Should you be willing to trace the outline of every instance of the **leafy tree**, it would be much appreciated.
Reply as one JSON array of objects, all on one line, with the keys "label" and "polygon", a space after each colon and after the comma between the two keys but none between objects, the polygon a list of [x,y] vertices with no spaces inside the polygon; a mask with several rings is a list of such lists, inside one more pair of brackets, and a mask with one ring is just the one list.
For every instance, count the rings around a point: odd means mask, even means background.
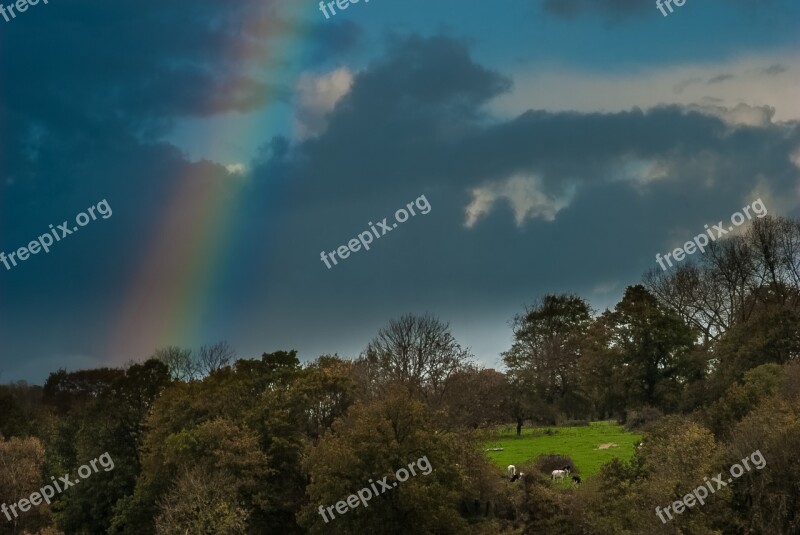
[{"label": "leafy tree", "polygon": [[102,392],[110,386],[113,381],[124,375],[124,370],[110,368],[98,368],[100,369],[83,370],[68,372],[62,369],[50,374],[44,385],[43,401],[55,407],[60,414],[64,414],[74,407],[96,398]]},{"label": "leafy tree", "polygon": [[[735,463],[742,464],[742,459],[749,456],[751,469],[729,486],[732,496],[732,507],[737,519],[735,528],[742,533],[797,533],[800,528],[800,468],[797,463],[797,453],[800,448],[800,404],[797,400],[789,401],[773,396],[764,400],[734,428],[724,461],[726,467]],[[751,456],[754,452],[758,452],[756,457]]]},{"label": "leafy tree", "polygon": [[151,359],[143,363],[132,365],[114,380],[80,411],[73,415],[77,429],[74,434],[68,430],[68,435],[74,442],[74,450],[69,457],[57,458],[48,464],[53,473],[75,473],[78,466],[107,452],[114,461],[114,471],[100,472],[59,497],[54,506],[60,527],[69,532],[104,532],[110,524],[114,507],[118,501],[133,492],[136,479],[141,467],[140,451],[145,435],[145,422],[158,397],[171,381],[167,365],[157,360]]},{"label": "leafy tree", "polygon": [[[538,416],[538,419],[554,421],[559,411],[575,417],[585,414],[587,407],[586,399],[581,390],[578,363],[581,356],[581,340],[591,323],[591,309],[583,299],[574,295],[545,295],[539,303],[514,319],[514,341],[510,350],[503,353],[503,359],[508,369],[509,378],[516,391],[518,403],[529,416]],[[522,424],[518,421],[518,434]]]},{"label": "leafy tree", "polygon": [[22,407],[8,386],[0,386],[0,441],[4,437],[10,437],[24,435],[27,429],[25,414]]},{"label": "leafy tree", "polygon": [[307,434],[313,440],[318,439],[326,430],[330,428],[335,420],[343,416],[348,408],[355,400],[359,393],[356,379],[353,372],[354,365],[353,361],[345,361],[337,356],[322,356],[306,367],[302,376],[298,379],[297,386],[300,395],[304,398],[302,402],[305,407],[307,426]]},{"label": "leafy tree", "polygon": [[[385,398],[369,404],[357,403],[309,453],[306,465],[311,477],[308,488],[309,502],[300,515],[302,525],[311,533],[385,533],[464,533],[467,524],[458,512],[458,504],[474,485],[467,476],[468,466],[460,466],[461,462],[487,463],[486,459],[474,455],[464,456],[465,444],[457,435],[437,432],[423,404],[410,396],[405,389],[394,387],[389,389]],[[334,504],[368,485],[370,481],[389,476],[390,485],[396,471],[424,456],[428,458],[431,468],[427,476],[421,472],[369,501],[367,507],[358,507],[326,523],[317,510],[320,505]]]},{"label": "leafy tree", "polygon": [[479,428],[506,423],[511,410],[511,399],[510,386],[505,375],[492,369],[469,368],[451,376],[448,380],[443,399],[443,407],[446,412],[448,422],[459,427]]},{"label": "leafy tree", "polygon": [[617,459],[603,466],[598,477],[585,483],[581,490],[584,499],[575,518],[579,533],[587,532],[601,534],[637,535],[643,533],[665,534],[686,533],[708,535],[717,534],[715,523],[730,517],[729,503],[730,495],[724,490],[712,496],[703,506],[681,514],[672,513],[672,520],[663,512],[664,523],[656,515],[656,507],[663,509],[704,483],[704,478],[717,473],[721,458],[720,451],[710,431],[697,423],[679,416],[671,416],[664,419],[644,442],[630,462],[624,462]]},{"label": "leafy tree", "polygon": [[242,535],[246,533],[248,510],[238,505],[237,481],[232,477],[206,473],[200,469],[184,468],[180,474],[174,487],[159,505],[160,513],[156,520],[156,534],[161,535],[210,534]]},{"label": "leafy tree", "polygon": [[[305,478],[301,470],[300,456],[305,446],[306,398],[297,383],[304,373],[294,352],[265,353],[260,360],[239,360],[232,366],[221,369],[200,381],[172,384],[157,400],[147,420],[147,433],[142,446],[142,467],[133,495],[117,503],[111,533],[154,534],[158,505],[174,487],[182,468],[193,466],[222,476],[231,474],[237,478],[239,501],[248,513],[249,530],[298,533],[294,515],[304,497]],[[240,460],[232,458],[224,452],[236,453]]]},{"label": "leafy tree", "polygon": [[679,403],[682,390],[688,382],[702,379],[704,371],[701,365],[691,360],[695,337],[695,332],[676,315],[661,307],[654,296],[641,285],[627,287],[622,299],[605,319],[610,326],[610,337],[607,348],[607,357],[618,371],[615,375],[622,379],[622,384],[608,385],[613,388],[623,387],[627,394],[627,407],[635,407],[649,405],[669,410],[675,410]]},{"label": "leafy tree", "polygon": [[719,340],[714,350],[716,356],[714,373],[709,381],[710,395],[719,396],[728,386],[741,381],[746,372],[761,365],[770,363],[784,364],[800,358],[800,308],[795,309],[781,304],[759,305],[746,321],[733,325]]},{"label": "leafy tree", "polygon": [[[39,490],[44,483],[41,470],[44,462],[45,449],[39,440],[32,437],[22,439],[14,437],[7,441],[0,440],[0,505],[9,504],[16,504],[22,499],[28,499],[32,493]],[[43,502],[40,506],[33,506],[27,513],[17,509],[15,514],[10,509],[0,514],[0,534],[14,535],[26,530],[35,531],[50,524],[49,506]],[[6,515],[11,516],[10,521]]]},{"label": "leafy tree", "polygon": [[581,342],[582,356],[578,364],[582,387],[588,401],[591,416],[606,419],[612,417],[623,418],[628,407],[628,385],[630,381],[628,371],[624,364],[619,348],[612,343],[614,332],[614,319],[611,311],[607,310],[592,322]]},{"label": "leafy tree", "polygon": [[719,437],[727,435],[738,422],[759,405],[760,401],[781,391],[786,382],[786,377],[783,367],[773,364],[765,364],[747,372],[742,383],[733,383],[721,398],[702,411],[702,418],[706,425]]}]

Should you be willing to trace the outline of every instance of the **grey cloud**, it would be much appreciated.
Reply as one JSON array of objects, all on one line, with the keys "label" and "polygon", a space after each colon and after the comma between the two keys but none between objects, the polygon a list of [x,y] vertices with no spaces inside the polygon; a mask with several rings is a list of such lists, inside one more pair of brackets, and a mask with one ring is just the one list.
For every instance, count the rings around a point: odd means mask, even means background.
[{"label": "grey cloud", "polygon": [[708,80],[707,85],[710,85],[723,82],[729,80],[735,79],[737,77],[732,74],[722,74],[714,77]]},{"label": "grey cloud", "polygon": [[[684,187],[699,179],[701,183],[728,169],[727,188],[740,181],[737,188],[746,189],[752,176],[770,167],[768,175],[788,188],[794,168],[788,157],[797,145],[797,130],[770,124],[771,108],[726,110],[722,108],[690,110],[675,106],[615,113],[554,113],[531,110],[508,122],[491,122],[486,117],[482,106],[509,87],[509,80],[472,62],[465,45],[440,37],[425,40],[415,37],[389,48],[387,56],[356,76],[351,91],[330,114],[328,129],[319,137],[283,150],[280,159],[267,159],[256,175],[272,175],[278,169],[306,188],[306,199],[348,199],[353,203],[367,192],[371,200],[378,186],[385,192],[431,186],[459,189],[457,208],[463,212],[471,190],[519,176],[537,177],[535,186],[520,184],[538,208],[532,210],[552,220],[553,212],[541,205],[544,199],[564,199],[577,187],[615,183],[626,176],[632,187]],[[710,176],[697,175],[704,165]]]},{"label": "grey cloud", "polygon": [[762,71],[765,75],[772,76],[776,76],[785,72],[789,69],[781,64],[775,64],[766,68]]},{"label": "grey cloud", "polygon": [[260,67],[273,40],[291,31],[291,22],[278,17],[273,1],[246,0],[229,4],[222,10],[217,0],[193,1],[190,10],[180,3],[161,2],[157,9],[147,9],[137,0],[118,0],[112,3],[75,0],[67,4],[53,3],[38,13],[35,26],[28,24],[5,25],[0,36],[0,48],[15,50],[2,65],[4,73],[16,77],[4,96],[4,104],[54,120],[61,119],[69,125],[75,117],[64,116],[72,109],[81,109],[82,103],[91,103],[92,117],[116,118],[151,128],[160,127],[175,117],[210,115],[234,111],[241,112],[261,107],[267,99],[284,96],[284,90],[260,79],[255,67]]},{"label": "grey cloud", "polygon": [[696,84],[702,82],[702,78],[698,77],[694,77],[687,79],[680,82],[673,87],[673,92],[677,94],[681,94],[688,86]]},{"label": "grey cloud", "polygon": [[[318,137],[295,145],[275,139],[254,171],[255,189],[249,211],[262,215],[263,228],[251,230],[248,240],[259,244],[269,239],[268,229],[279,222],[292,233],[277,242],[280,253],[248,264],[255,278],[266,262],[277,282],[264,291],[263,299],[296,299],[294,307],[329,319],[331,330],[387,317],[401,309],[432,309],[458,316],[466,305],[460,295],[491,308],[547,288],[594,289],[600,282],[634,280],[651,265],[655,253],[665,248],[675,227],[695,228],[739,208],[756,185],[755,177],[765,177],[763,186],[784,197],[795,190],[797,170],[789,158],[800,144],[800,128],[795,124],[749,126],[728,122],[707,112],[672,106],[612,113],[547,112],[533,109],[509,121],[494,121],[485,114],[484,105],[510,85],[506,78],[475,63],[464,45],[442,37],[427,39],[415,37],[393,44],[385,56],[357,75],[351,91],[331,113],[328,129]],[[368,253],[354,255],[329,272],[319,260],[319,250],[330,250],[424,192],[434,208],[428,216],[413,219],[376,244]],[[262,205],[267,186],[292,184],[280,207]],[[483,193],[480,215],[468,229],[465,209],[475,201],[475,189]],[[293,323],[277,306],[273,313],[276,334]],[[344,298],[353,314],[346,319],[334,317]],[[303,296],[289,290],[303,287]]]}]

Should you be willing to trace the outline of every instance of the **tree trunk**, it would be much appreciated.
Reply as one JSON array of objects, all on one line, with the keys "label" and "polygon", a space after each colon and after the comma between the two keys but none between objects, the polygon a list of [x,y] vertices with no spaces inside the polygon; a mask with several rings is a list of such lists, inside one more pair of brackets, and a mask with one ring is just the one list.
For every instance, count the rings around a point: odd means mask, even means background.
[{"label": "tree trunk", "polygon": [[523,423],[523,419],[520,417],[518,417],[517,420],[517,435],[518,437],[521,436],[521,431]]}]

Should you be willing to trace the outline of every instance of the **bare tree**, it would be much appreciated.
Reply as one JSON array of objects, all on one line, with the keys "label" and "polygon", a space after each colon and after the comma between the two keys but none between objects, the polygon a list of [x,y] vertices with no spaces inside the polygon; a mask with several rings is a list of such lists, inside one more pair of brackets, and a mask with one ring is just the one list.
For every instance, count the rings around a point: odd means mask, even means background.
[{"label": "bare tree", "polygon": [[392,320],[387,327],[381,329],[378,334],[369,344],[363,356],[373,379],[381,383],[391,381],[399,382],[407,386],[409,390],[425,399],[439,401],[444,392],[446,381],[456,372],[464,370],[470,363],[471,355],[469,351],[461,347],[450,332],[449,325],[430,315],[420,316],[406,315],[396,320]]},{"label": "bare tree", "polygon": [[800,222],[768,216],[754,221],[744,236],[735,236],[711,243],[704,254],[667,272],[655,269],[645,275],[645,285],[667,306],[676,312],[686,321],[700,329],[707,343],[717,339],[735,324],[746,322],[763,304],[777,304],[795,308],[800,307]]},{"label": "bare tree", "polygon": [[198,350],[197,365],[202,376],[206,376],[229,365],[235,359],[236,355],[235,351],[231,348],[227,342],[222,341],[210,346],[203,346]]},{"label": "bare tree", "polygon": [[199,366],[195,360],[191,349],[181,348],[177,346],[170,346],[156,350],[154,357],[168,366],[170,374],[173,379],[185,382],[197,380],[201,376]]},{"label": "bare tree", "polygon": [[194,352],[190,349],[171,346],[157,350],[154,357],[167,365],[173,379],[186,382],[195,381],[229,365],[236,358],[236,353],[227,342],[222,341],[209,346],[202,346],[198,351]]},{"label": "bare tree", "polygon": [[759,261],[757,273],[757,282],[761,288],[769,288],[770,294],[764,297],[783,305],[797,307],[800,302],[798,291],[800,287],[800,222],[781,218],[768,217],[763,219],[756,220],[748,233],[748,238],[752,248],[756,251]]}]

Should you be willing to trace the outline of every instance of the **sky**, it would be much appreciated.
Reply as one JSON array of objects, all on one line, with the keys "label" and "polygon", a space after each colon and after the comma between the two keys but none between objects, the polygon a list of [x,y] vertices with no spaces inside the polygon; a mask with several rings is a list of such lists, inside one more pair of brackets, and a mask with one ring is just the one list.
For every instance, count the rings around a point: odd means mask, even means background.
[{"label": "sky", "polygon": [[[18,264],[0,265],[0,381],[43,382],[52,371],[126,365],[170,344],[193,348],[225,339],[243,359],[282,349],[296,349],[304,362],[326,353],[355,358],[383,325],[404,314],[436,314],[484,366],[502,368],[501,353],[511,346],[511,319],[546,293],[581,294],[598,312],[611,306],[664,254],[760,197],[771,214],[800,218],[800,33],[800,4],[792,0],[688,0],[665,17],[651,0],[361,1],[326,17],[315,2],[304,0],[114,0],[49,0],[0,20],[0,250]],[[328,268],[320,253],[335,251],[385,218],[391,230]],[[416,201],[417,214],[393,228],[396,211]]]}]

